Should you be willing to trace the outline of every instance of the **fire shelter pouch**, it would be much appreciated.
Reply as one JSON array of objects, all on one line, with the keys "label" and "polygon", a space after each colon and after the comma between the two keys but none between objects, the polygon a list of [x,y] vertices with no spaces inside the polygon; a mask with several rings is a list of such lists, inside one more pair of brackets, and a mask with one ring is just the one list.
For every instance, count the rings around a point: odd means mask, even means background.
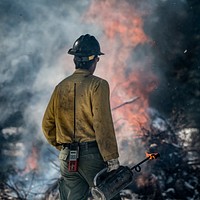
[{"label": "fire shelter pouch", "polygon": [[66,161],[69,155],[69,151],[70,152],[68,148],[63,148],[65,149],[61,149],[59,156],[59,159],[62,160]]}]

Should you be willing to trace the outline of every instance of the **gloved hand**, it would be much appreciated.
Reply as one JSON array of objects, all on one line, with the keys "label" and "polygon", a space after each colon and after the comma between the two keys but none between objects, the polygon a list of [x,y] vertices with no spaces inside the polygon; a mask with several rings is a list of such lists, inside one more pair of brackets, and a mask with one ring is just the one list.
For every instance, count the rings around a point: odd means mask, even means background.
[{"label": "gloved hand", "polygon": [[108,168],[107,172],[109,172],[113,170],[115,170],[119,168],[120,164],[118,159],[112,159],[108,161],[107,162]]}]

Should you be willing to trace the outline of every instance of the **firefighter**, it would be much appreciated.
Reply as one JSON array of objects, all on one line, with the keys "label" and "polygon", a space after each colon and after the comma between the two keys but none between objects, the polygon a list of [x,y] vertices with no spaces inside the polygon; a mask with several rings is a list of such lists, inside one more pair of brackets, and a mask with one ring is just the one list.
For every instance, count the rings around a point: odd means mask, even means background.
[{"label": "firefighter", "polygon": [[94,186],[93,181],[96,174],[105,167],[110,171],[117,169],[119,166],[118,156],[119,158],[117,143],[111,114],[109,94],[110,96],[109,85],[107,81],[99,77],[93,75],[100,55],[105,55],[101,52],[99,43],[94,36],[88,34],[84,35],[81,35],[75,42],[72,48],[67,52],[74,56],[75,72],[71,75],[59,83],[55,88],[45,112],[42,123],[43,132],[48,142],[55,147],[60,150],[59,158],[60,164],[61,178],[59,182],[59,191],[61,200],[83,200],[87,199],[91,187]]}]

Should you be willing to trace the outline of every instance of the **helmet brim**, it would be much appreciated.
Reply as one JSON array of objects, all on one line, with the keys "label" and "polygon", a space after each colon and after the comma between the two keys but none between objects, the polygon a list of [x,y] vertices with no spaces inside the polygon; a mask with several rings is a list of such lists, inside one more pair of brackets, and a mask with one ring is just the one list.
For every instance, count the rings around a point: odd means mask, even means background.
[{"label": "helmet brim", "polygon": [[72,48],[68,50],[68,54],[75,55],[76,52],[75,52]]},{"label": "helmet brim", "polygon": [[99,54],[94,53],[96,54],[91,53],[87,54],[83,54],[81,51],[80,53],[75,50],[72,48],[71,47],[68,51],[68,54],[77,56],[81,56],[85,57],[83,56],[97,55],[106,55],[104,53],[100,52],[97,53]]}]

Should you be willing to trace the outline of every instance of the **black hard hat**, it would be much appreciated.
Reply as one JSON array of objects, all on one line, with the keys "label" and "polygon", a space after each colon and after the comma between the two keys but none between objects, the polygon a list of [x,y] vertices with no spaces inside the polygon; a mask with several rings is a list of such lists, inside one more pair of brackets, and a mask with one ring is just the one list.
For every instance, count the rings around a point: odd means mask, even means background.
[{"label": "black hard hat", "polygon": [[97,41],[95,37],[88,34],[84,35],[81,35],[75,42],[73,46],[68,52],[69,54],[81,57],[87,57],[93,55],[103,55],[105,54],[100,51],[100,46],[98,41]]}]

